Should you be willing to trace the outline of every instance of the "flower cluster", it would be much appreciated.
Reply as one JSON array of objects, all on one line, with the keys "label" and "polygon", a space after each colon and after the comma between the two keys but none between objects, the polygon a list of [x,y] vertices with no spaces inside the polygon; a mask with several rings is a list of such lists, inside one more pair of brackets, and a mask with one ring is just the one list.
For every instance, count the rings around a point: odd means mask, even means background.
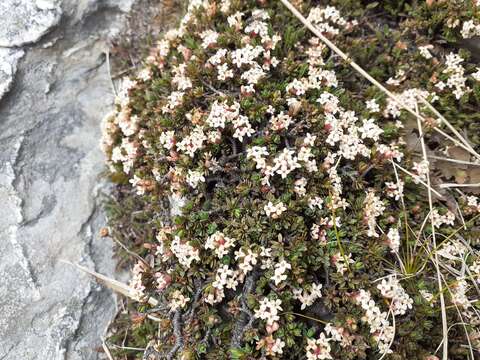
[{"label": "flower cluster", "polygon": [[217,271],[214,282],[212,284],[213,288],[215,289],[214,292],[209,293],[207,297],[205,298],[205,302],[213,305],[213,304],[221,302],[225,296],[224,288],[235,290],[237,287],[240,281],[242,281],[243,277],[239,272],[230,269],[228,265],[222,265]]},{"label": "flower cluster", "polygon": [[275,285],[278,285],[283,281],[287,279],[287,275],[285,274],[287,270],[291,269],[291,265],[287,262],[283,260],[275,264],[274,270],[274,274],[271,279],[274,281]]},{"label": "flower cluster", "polygon": [[281,214],[287,210],[286,206],[281,202],[280,202],[275,205],[270,201],[265,205],[264,210],[266,214],[266,215],[274,219],[278,218]]},{"label": "flower cluster", "polygon": [[381,291],[381,295],[391,300],[391,311],[396,315],[404,315],[407,311],[407,310],[412,308],[413,301],[403,288],[401,286],[396,276],[392,275],[384,279],[382,279],[381,283],[376,287]]},{"label": "flower cluster", "polygon": [[255,310],[254,316],[259,319],[266,320],[267,325],[273,326],[272,325],[280,320],[279,313],[282,309],[281,305],[282,303],[280,299],[271,299],[265,298],[259,302],[259,308]]},{"label": "flower cluster", "polygon": [[235,258],[236,260],[240,260],[242,261],[239,265],[240,270],[245,274],[246,274],[254,269],[252,268],[257,264],[258,260],[258,254],[254,252],[250,249],[246,250],[246,252],[242,249],[240,249],[235,252]]},{"label": "flower cluster", "polygon": [[205,178],[203,174],[201,173],[202,172],[189,170],[189,172],[186,178],[187,183],[193,188],[197,188],[198,184],[201,182],[205,182]]},{"label": "flower cluster", "polygon": [[463,23],[461,31],[461,34],[464,39],[468,39],[476,36],[480,36],[480,24],[476,23],[472,20],[468,20]]},{"label": "flower cluster", "polygon": [[229,249],[233,247],[235,243],[235,239],[225,236],[222,232],[218,231],[213,234],[207,238],[205,245],[204,244],[205,249],[210,249],[215,251],[215,253],[219,259],[228,254]]},{"label": "flower cluster", "polygon": [[382,215],[386,208],[383,203],[373,190],[369,190],[364,201],[365,215],[365,220],[368,226],[367,236],[374,237],[378,237],[379,235],[376,230],[377,224],[377,218]]},{"label": "flower cluster", "polygon": [[137,262],[133,268],[132,271],[132,277],[129,283],[129,286],[131,290],[131,296],[139,301],[144,298],[145,294],[144,292],[146,288],[143,284],[142,279],[142,275],[144,271],[143,263],[139,262]]},{"label": "flower cluster", "polygon": [[294,289],[293,291],[294,297],[302,303],[301,308],[302,310],[312,305],[317,299],[322,297],[321,288],[322,290],[322,284],[312,284],[310,289],[309,290],[305,289]]},{"label": "flower cluster", "polygon": [[330,353],[331,352],[330,339],[326,337],[324,333],[321,333],[319,338],[315,339],[308,339],[306,350],[307,360],[316,360],[329,359],[333,359]]},{"label": "flower cluster", "polygon": [[172,252],[177,258],[180,264],[186,268],[190,268],[192,261],[200,261],[199,250],[194,248],[187,242],[182,242],[179,236],[175,236],[171,244],[170,248]]},{"label": "flower cluster", "polygon": [[386,189],[385,189],[387,196],[395,199],[396,200],[400,200],[403,196],[404,186],[404,182],[400,179],[396,182],[385,182]]},{"label": "flower cluster", "polygon": [[440,214],[437,209],[433,209],[431,214],[433,223],[435,227],[439,227],[443,225],[449,225],[453,226],[454,224],[455,218],[455,214],[449,210],[448,209],[444,215]]},{"label": "flower cluster", "polygon": [[170,298],[169,307],[171,311],[175,311],[179,309],[184,308],[190,300],[190,298],[186,297],[182,294],[180,290],[176,290],[171,293]]},{"label": "flower cluster", "polygon": [[318,7],[311,9],[307,19],[317,27],[322,33],[326,33],[332,35],[338,35],[340,31],[340,28],[349,28],[357,24],[355,21],[349,22],[341,16],[340,12],[333,6],[328,6],[324,8]]},{"label": "flower cluster", "polygon": [[332,261],[334,264],[338,273],[343,274],[344,274],[347,269],[349,268],[349,264],[353,264],[355,263],[353,259],[351,258],[351,254],[347,254],[343,255],[339,252],[340,253],[336,253],[332,258]]},{"label": "flower cluster", "polygon": [[370,327],[370,331],[374,336],[377,342],[380,354],[391,353],[390,345],[394,337],[394,328],[390,324],[388,320],[388,312],[382,312],[371,297],[371,292],[361,289],[356,296],[356,300],[365,312],[365,315],[363,319]]},{"label": "flower cluster", "polygon": [[442,71],[447,77],[447,81],[438,81],[435,85],[438,90],[442,91],[446,88],[452,89],[452,93],[454,94],[456,99],[460,99],[463,95],[471,90],[466,84],[467,79],[465,76],[465,68],[461,64],[465,61],[460,55],[453,53],[449,53],[446,57],[445,64],[446,68]]},{"label": "flower cluster", "polygon": [[389,247],[390,247],[392,252],[397,253],[398,253],[400,246],[401,242],[400,241],[400,236],[399,232],[397,228],[391,227],[393,228],[390,228],[387,234],[387,243]]}]

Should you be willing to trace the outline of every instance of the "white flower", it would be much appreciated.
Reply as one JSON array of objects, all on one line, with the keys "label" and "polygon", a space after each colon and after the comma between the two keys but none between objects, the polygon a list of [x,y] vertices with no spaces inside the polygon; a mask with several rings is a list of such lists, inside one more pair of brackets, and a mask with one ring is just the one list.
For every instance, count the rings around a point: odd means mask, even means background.
[{"label": "white flower", "polygon": [[467,249],[463,244],[457,241],[448,241],[450,242],[443,243],[441,244],[441,248],[437,251],[438,255],[439,255],[453,262],[460,260],[461,260],[465,253],[466,253]]},{"label": "white flower", "polygon": [[182,294],[180,290],[174,290],[170,296],[171,300],[170,299],[169,306],[171,311],[176,311],[177,309],[184,308],[186,305],[190,300],[190,298],[186,297]]},{"label": "white flower", "polygon": [[258,260],[258,254],[252,252],[249,248],[246,253],[243,249],[240,249],[235,252],[235,259],[237,260],[241,259],[242,261],[239,265],[239,269],[246,275],[249,271],[253,270],[253,266],[257,264]]},{"label": "white flower", "polygon": [[340,329],[333,326],[331,325],[333,324],[329,323],[325,326],[324,330],[326,334],[331,336],[331,340],[333,340],[339,342],[343,341],[342,331],[341,327]]},{"label": "white flower", "polygon": [[433,307],[435,302],[433,294],[425,290],[419,290],[419,292],[424,299],[428,302],[429,302],[431,307]]},{"label": "white flower", "polygon": [[472,196],[467,196],[467,205],[472,208],[475,209],[479,208],[478,209],[480,212],[480,202],[478,197]]},{"label": "white flower", "polygon": [[475,24],[473,20],[469,20],[464,22],[462,26],[461,33],[462,37],[465,39],[471,38],[476,36],[480,36],[480,24]]},{"label": "white flower", "polygon": [[244,14],[240,12],[237,11],[235,14],[231,15],[227,18],[227,23],[228,21],[229,26],[233,27],[238,30],[240,30],[242,26],[242,18]]},{"label": "white flower", "polygon": [[372,237],[377,237],[379,236],[376,230],[377,223],[376,218],[383,214],[385,207],[379,197],[375,195],[374,190],[369,190],[365,199],[364,202],[365,219],[368,225],[367,236]]},{"label": "white flower", "polygon": [[201,173],[202,172],[189,170],[186,179],[187,183],[193,188],[197,188],[198,184],[201,182],[205,182],[205,178],[203,174]]},{"label": "white flower", "polygon": [[381,354],[390,353],[389,346],[394,337],[393,327],[389,325],[388,318],[388,314],[385,312],[381,312],[380,308],[375,303],[371,298],[371,292],[361,289],[355,299],[365,312],[364,318],[362,318],[370,327],[370,331],[374,336],[378,344],[378,347]]},{"label": "white flower", "polygon": [[394,144],[387,145],[383,144],[380,144],[377,149],[385,158],[390,159],[396,159],[397,161],[401,161],[403,157],[403,153],[400,151],[398,146]]},{"label": "white flower", "polygon": [[247,85],[243,85],[240,87],[240,91],[242,95],[250,95],[255,93],[255,89],[253,85],[251,84]]},{"label": "white flower", "polygon": [[144,271],[143,266],[142,268],[143,263],[137,262],[133,268],[132,271],[132,278],[129,283],[129,287],[132,289],[131,293],[134,298],[139,301],[146,296],[144,292],[146,288],[143,284],[142,279],[142,275]]},{"label": "white flower", "polygon": [[292,119],[288,114],[284,114],[283,110],[281,113],[271,118],[270,121],[271,126],[274,131],[278,131],[286,129],[292,123]]},{"label": "white flower", "polygon": [[432,57],[432,55],[429,50],[434,48],[433,45],[429,45],[431,44],[424,46],[420,46],[419,49],[421,56],[425,58],[426,59],[431,59]]},{"label": "white flower", "polygon": [[247,149],[247,158],[250,159],[251,157],[256,164],[256,168],[259,169],[264,169],[266,166],[266,161],[264,157],[269,155],[269,154],[266,147],[262,146],[253,146]]},{"label": "white flower", "polygon": [[297,168],[300,168],[300,164],[297,162],[298,158],[294,156],[294,151],[286,148],[274,158],[274,162],[273,171],[280,175],[282,179],[286,178],[288,174]]},{"label": "white flower", "polygon": [[385,82],[389,85],[394,86],[399,86],[401,82],[402,82],[406,79],[405,75],[405,71],[403,69],[399,69],[396,74],[394,78],[390,78]]},{"label": "white flower", "polygon": [[210,127],[215,128],[225,128],[226,124],[232,121],[238,117],[239,113],[240,105],[235,102],[231,105],[227,105],[226,101],[225,103],[219,103],[216,99],[212,106],[210,112],[207,118],[206,122]]},{"label": "white flower", "polygon": [[402,180],[398,180],[396,183],[392,182],[385,182],[387,196],[388,196],[395,199],[395,200],[399,200],[402,196],[403,198],[404,183]]},{"label": "white flower", "polygon": [[304,138],[303,141],[303,146],[308,147],[313,147],[315,145],[315,141],[317,137],[318,136],[314,136],[309,133],[307,133]]},{"label": "white flower", "polygon": [[281,304],[282,304],[280,299],[273,300],[267,299],[269,298],[264,298],[259,304],[259,309],[255,310],[254,316],[259,319],[266,320],[267,325],[272,325],[280,319],[278,312],[282,310]]},{"label": "white flower", "polygon": [[286,206],[281,202],[275,205],[270,201],[269,201],[267,205],[264,206],[264,210],[267,216],[268,216],[274,219],[278,218],[283,212],[287,210]]},{"label": "white flower", "polygon": [[192,83],[190,79],[185,75],[186,73],[186,64],[181,64],[173,68],[172,71],[174,73],[174,77],[172,79],[172,84],[176,85],[178,90],[184,91],[192,87]]},{"label": "white flower", "polygon": [[312,173],[318,171],[318,168],[316,162],[314,154],[312,152],[312,147],[302,146],[299,151],[298,154],[298,161],[301,161],[308,172]]},{"label": "white flower", "polygon": [[172,112],[183,103],[183,100],[184,92],[180,91],[174,91],[168,96],[168,100],[167,102],[162,108],[162,112],[165,113],[170,113]]},{"label": "white flower", "polygon": [[188,155],[193,158],[195,155],[196,151],[202,149],[207,138],[203,130],[200,126],[196,126],[193,130],[189,135],[184,137],[181,141],[176,144],[178,150]]},{"label": "white flower", "polygon": [[367,120],[363,120],[362,126],[357,130],[362,134],[361,139],[370,138],[375,141],[378,141],[380,136],[383,132],[383,131],[379,126],[375,124],[375,119],[371,118]]},{"label": "white flower", "polygon": [[218,76],[217,74],[217,79],[221,81],[224,81],[228,79],[233,78],[234,75],[233,70],[229,69],[228,64],[224,63],[226,64],[224,64],[217,66]]},{"label": "white flower", "polygon": [[321,197],[317,196],[314,197],[309,199],[309,201],[308,205],[311,210],[313,210],[317,207],[318,209],[322,209],[323,201],[323,200]]},{"label": "white flower", "polygon": [[228,265],[224,265],[217,269],[215,280],[211,285],[221,291],[222,295],[225,287],[229,289],[235,290],[238,285],[237,273],[231,269],[230,269]]},{"label": "white flower", "polygon": [[480,67],[477,67],[476,70],[477,71],[471,74],[471,75],[475,80],[480,82]]},{"label": "white flower", "polygon": [[331,339],[326,337],[322,331],[319,338],[315,340],[316,339],[307,339],[307,343],[306,352],[307,360],[314,360],[333,359],[330,353],[331,351],[331,347],[329,343]]},{"label": "white flower", "polygon": [[371,111],[369,112],[375,113],[380,111],[380,107],[378,103],[377,103],[375,99],[370,99],[372,100],[366,101],[366,108]]},{"label": "white flower", "polygon": [[264,50],[264,48],[260,46],[253,47],[252,45],[248,44],[243,48],[237,49],[231,52],[231,56],[233,64],[240,68],[244,65],[250,65],[254,64],[254,59],[258,57]]},{"label": "white flower", "polygon": [[168,150],[172,149],[175,144],[175,136],[174,131],[164,131],[166,132],[162,132],[159,139],[163,147]]},{"label": "white flower", "polygon": [[212,30],[206,30],[200,34],[200,36],[202,39],[203,40],[202,45],[203,48],[206,49],[211,46],[216,44],[219,34],[216,32]]},{"label": "white flower", "polygon": [[256,85],[265,75],[265,73],[263,69],[257,63],[256,65],[251,67],[250,69],[246,71],[241,75],[241,79],[247,80],[248,83],[252,85]]},{"label": "white flower", "polygon": [[437,209],[433,209],[432,211],[432,215],[433,223],[435,227],[439,227],[444,224],[453,226],[454,225],[455,215],[449,210],[444,214],[446,215],[440,215]]},{"label": "white flower", "polygon": [[248,117],[247,117],[243,115],[239,115],[236,119],[233,120],[233,125],[235,129],[235,133],[234,131],[233,137],[238,139],[242,142],[244,137],[251,137],[255,132],[250,123]]},{"label": "white flower", "polygon": [[450,52],[446,57],[445,63],[446,67],[441,73],[447,74],[448,78],[446,83],[437,82],[436,86],[441,90],[446,87],[451,89],[457,100],[461,98],[463,95],[471,90],[466,84],[465,70],[461,63],[465,60],[457,54]]},{"label": "white flower", "polygon": [[307,307],[312,305],[317,299],[322,297],[321,291],[322,287],[322,284],[312,284],[310,291],[308,291],[304,289],[294,289],[293,292],[295,298],[301,302],[301,310],[303,310]]},{"label": "white flower", "polygon": [[222,48],[216,51],[215,55],[211,56],[208,60],[212,65],[220,65],[225,59],[229,50]]},{"label": "white flower", "polygon": [[283,281],[287,279],[287,275],[285,275],[285,273],[287,269],[291,269],[291,265],[287,262],[283,260],[276,264],[275,265],[274,274],[271,278],[277,286]]},{"label": "white flower", "polygon": [[231,0],[222,0],[220,3],[220,9],[222,13],[227,14],[230,10],[231,4]]},{"label": "white flower", "polygon": [[285,346],[285,342],[277,338],[271,347],[271,352],[275,354],[283,354],[283,347]]},{"label": "white flower", "polygon": [[186,268],[190,268],[191,264],[194,260],[200,261],[199,250],[194,248],[187,242],[182,242],[178,236],[175,236],[170,247],[171,251],[177,257],[179,262],[182,266]]},{"label": "white flower", "polygon": [[348,264],[352,264],[356,262],[350,257],[353,255],[349,254],[351,253],[343,255],[339,252],[333,256],[333,261],[338,273],[342,274],[346,273],[345,272],[348,268]]},{"label": "white flower", "polygon": [[400,245],[400,236],[399,232],[397,228],[390,228],[387,234],[388,244],[392,251],[398,253]]},{"label": "white flower", "polygon": [[328,6],[324,8],[316,7],[311,9],[307,19],[314,24],[319,31],[323,33],[327,33],[331,35],[337,35],[340,31],[340,29],[353,25],[353,22],[349,22],[341,16],[339,11],[334,7],[332,6]]},{"label": "white flower", "polygon": [[471,305],[471,303],[467,296],[468,290],[469,290],[469,286],[467,282],[464,278],[457,278],[457,280],[453,286],[451,291],[452,295],[452,301],[455,305],[463,307],[465,309],[469,308]]},{"label": "white flower", "polygon": [[404,315],[408,309],[412,309],[413,301],[400,284],[395,275],[391,275],[381,281],[381,283],[376,287],[381,291],[381,295],[392,300],[391,304],[391,308],[392,312],[396,315]]},{"label": "white flower", "polygon": [[323,111],[327,113],[334,114],[336,114],[340,109],[340,105],[339,107],[340,100],[334,95],[328,92],[323,92],[317,100],[317,102],[321,104],[323,107]]},{"label": "white flower", "polygon": [[297,96],[299,96],[304,95],[307,89],[307,88],[303,82],[297,79],[294,79],[293,81],[286,86],[286,91],[292,93]]},{"label": "white flower", "polygon": [[131,136],[137,133],[140,118],[136,115],[131,116],[124,110],[122,110],[117,116],[118,125],[122,131],[125,136]]},{"label": "white flower", "polygon": [[273,267],[273,263],[272,254],[271,255],[272,250],[271,248],[261,247],[261,251],[260,255],[262,258],[261,269],[265,270]]},{"label": "white flower", "polygon": [[303,177],[301,178],[296,180],[294,184],[294,190],[296,194],[300,196],[304,196],[306,194],[306,190],[305,186],[307,185],[307,179]]},{"label": "white flower", "polygon": [[161,39],[163,40],[158,41],[156,48],[158,49],[158,55],[162,58],[164,58],[168,56],[170,49],[170,41],[166,39]]},{"label": "white flower", "polygon": [[213,235],[209,236],[204,246],[206,250],[207,249],[211,249],[215,251],[215,253],[219,259],[228,254],[228,250],[235,245],[235,239],[227,237],[221,231],[216,231]]}]

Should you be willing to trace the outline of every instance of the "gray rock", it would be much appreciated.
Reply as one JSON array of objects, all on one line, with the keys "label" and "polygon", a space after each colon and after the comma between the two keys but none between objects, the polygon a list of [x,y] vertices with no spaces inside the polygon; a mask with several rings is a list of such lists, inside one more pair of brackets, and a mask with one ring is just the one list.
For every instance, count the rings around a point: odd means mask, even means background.
[{"label": "gray rock", "polygon": [[110,241],[99,237],[99,230],[105,223],[99,204],[105,185],[100,175],[104,168],[104,159],[98,145],[100,138],[100,120],[111,108],[113,97],[104,54],[110,36],[124,28],[126,14],[135,0],[110,1],[94,0],[64,0],[62,4],[48,0],[2,0],[0,4],[2,19],[0,27],[0,46],[7,47],[0,50],[0,91],[0,96],[10,89],[0,101],[0,237],[2,241],[0,249],[0,359],[39,359],[97,359],[101,356],[93,349],[100,345],[100,338],[115,312],[115,299],[109,291],[95,284],[90,278],[61,260],[78,263],[113,277],[115,268]]},{"label": "gray rock", "polygon": [[0,100],[5,93],[9,91],[15,75],[17,68],[18,61],[22,58],[24,54],[23,50],[12,49],[6,48],[0,48]]},{"label": "gray rock", "polygon": [[0,3],[0,14],[2,14],[2,20],[0,23],[0,47],[16,47],[37,41],[54,26],[59,22],[61,16],[61,12],[60,8],[55,0],[2,0]]}]

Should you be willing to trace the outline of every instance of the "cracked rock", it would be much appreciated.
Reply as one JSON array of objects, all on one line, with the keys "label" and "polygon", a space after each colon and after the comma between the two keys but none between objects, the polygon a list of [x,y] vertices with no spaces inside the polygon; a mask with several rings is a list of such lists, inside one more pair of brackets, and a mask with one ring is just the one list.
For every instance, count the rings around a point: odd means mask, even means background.
[{"label": "cracked rock", "polygon": [[97,235],[106,222],[99,206],[100,194],[106,190],[100,173],[104,170],[104,159],[99,147],[101,119],[112,106],[113,97],[104,54],[112,34],[124,28],[128,12],[135,0],[110,1],[96,0],[1,0],[0,7],[2,18],[0,25],[0,193],[0,234],[3,242],[0,248],[0,359],[51,360],[62,359],[94,360],[102,358],[94,349],[101,344],[101,337],[116,311],[115,298],[108,290],[97,285],[87,276],[63,261],[78,263],[109,276],[114,276],[111,243]]},{"label": "cracked rock", "polygon": [[0,47],[18,47],[26,44],[35,42],[48,32],[50,28],[58,24],[61,16],[61,10],[55,0],[2,0],[0,3],[0,14],[2,14],[2,20],[0,23]]}]

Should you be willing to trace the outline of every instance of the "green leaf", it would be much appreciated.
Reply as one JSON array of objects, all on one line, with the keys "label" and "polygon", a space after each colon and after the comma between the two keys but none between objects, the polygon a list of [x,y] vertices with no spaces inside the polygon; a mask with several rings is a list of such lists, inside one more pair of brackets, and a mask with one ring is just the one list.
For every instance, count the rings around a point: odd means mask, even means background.
[{"label": "green leaf", "polygon": [[232,348],[231,350],[230,348],[230,352],[231,358],[233,360],[239,360],[243,359],[243,358],[245,354],[242,349],[236,348]]}]

